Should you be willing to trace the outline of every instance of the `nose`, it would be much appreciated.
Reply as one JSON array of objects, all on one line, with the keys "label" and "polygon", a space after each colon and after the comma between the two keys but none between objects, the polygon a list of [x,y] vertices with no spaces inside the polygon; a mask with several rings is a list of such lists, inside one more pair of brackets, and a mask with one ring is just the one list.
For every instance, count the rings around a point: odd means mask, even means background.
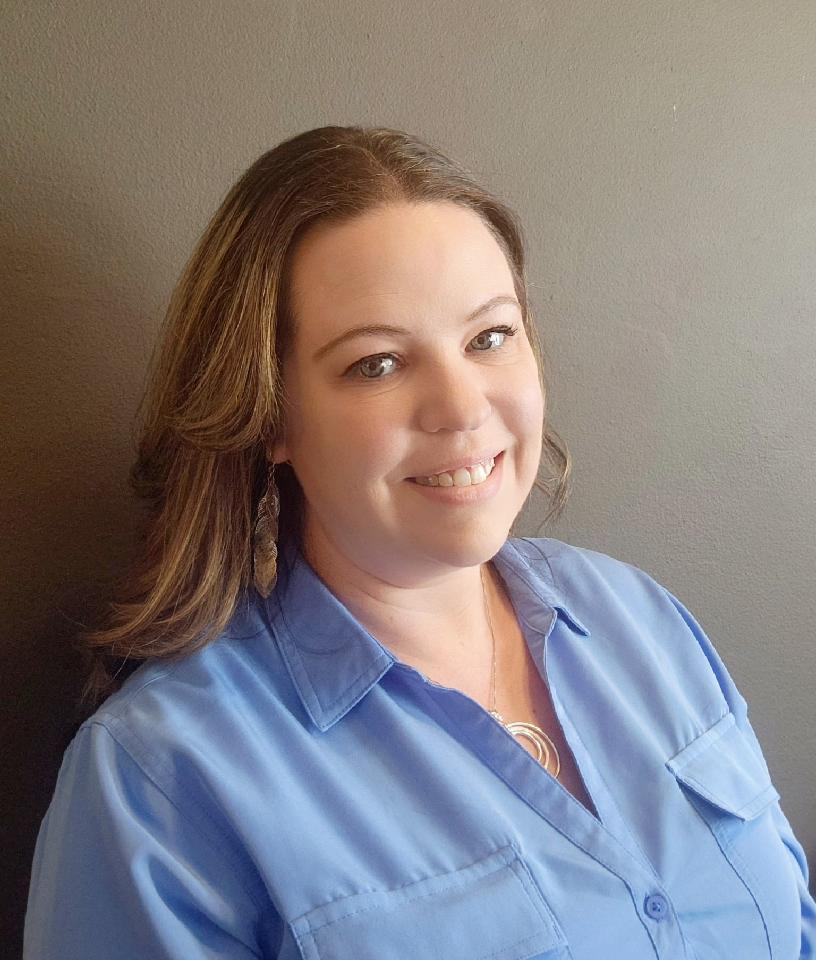
[{"label": "nose", "polygon": [[487,420],[491,412],[491,404],[488,394],[488,379],[484,372],[476,371],[471,361],[457,362],[440,362],[429,368],[428,375],[417,381],[417,387],[420,392],[416,400],[420,428],[426,432],[435,432],[439,430],[462,431],[476,430]]}]

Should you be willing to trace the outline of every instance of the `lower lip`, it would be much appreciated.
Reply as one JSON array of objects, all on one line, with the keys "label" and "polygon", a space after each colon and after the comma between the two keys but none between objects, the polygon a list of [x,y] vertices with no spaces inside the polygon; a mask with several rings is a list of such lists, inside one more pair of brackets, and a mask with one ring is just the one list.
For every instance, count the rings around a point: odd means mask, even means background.
[{"label": "lower lip", "polygon": [[414,489],[429,499],[441,503],[465,505],[481,503],[495,495],[499,488],[503,471],[504,450],[495,459],[494,468],[486,480],[480,484],[461,487],[453,486],[428,486],[409,479],[405,481]]}]

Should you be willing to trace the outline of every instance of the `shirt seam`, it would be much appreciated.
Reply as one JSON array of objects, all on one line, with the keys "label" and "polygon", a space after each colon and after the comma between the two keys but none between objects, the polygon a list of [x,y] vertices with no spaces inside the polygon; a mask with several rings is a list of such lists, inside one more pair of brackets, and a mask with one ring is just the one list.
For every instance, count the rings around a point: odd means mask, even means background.
[{"label": "shirt seam", "polygon": [[[668,761],[675,772],[680,773],[727,735],[737,725],[733,713],[729,708],[726,712],[706,728],[686,742]],[[703,743],[699,742],[708,735],[707,741]],[[733,718],[733,723],[727,722],[729,716]],[[722,725],[720,730],[714,730],[718,725]]]},{"label": "shirt seam", "polygon": [[[538,596],[535,580],[537,573],[532,567],[530,563],[519,548],[511,540],[511,545],[525,570],[512,569],[513,575],[519,578],[531,592]],[[542,631],[533,625],[522,611],[520,607],[514,610],[516,617],[524,623],[530,631],[540,634]],[[551,607],[553,615],[550,629],[558,616],[558,611],[555,607]],[[529,578],[525,575],[525,571],[529,573]]]},{"label": "shirt seam", "polygon": [[[772,784],[764,788],[749,801],[738,807],[728,805],[723,808],[741,818],[745,811],[762,810],[779,796]],[[694,789],[698,794],[718,807],[722,807],[727,803],[722,794],[717,792],[696,777],[687,775],[683,775],[680,779]],[[751,819],[750,814],[746,816]]]},{"label": "shirt seam", "polygon": [[89,718],[89,723],[98,723],[105,726],[105,718],[109,718],[115,722],[120,722],[122,713],[130,701],[139,693],[148,686],[160,680],[171,676],[181,665],[181,661],[168,663],[163,671],[145,679],[135,689],[126,691],[122,689],[118,696],[120,700],[113,710],[110,705],[106,705],[93,717]]},{"label": "shirt seam", "polygon": [[724,832],[717,827],[695,807],[697,814],[703,821],[713,836],[729,866],[737,878],[745,888],[754,904],[766,936],[769,951],[773,956],[774,946],[771,940],[771,932],[768,926],[768,919],[761,904],[757,899],[756,887],[759,886],[759,890],[764,892],[762,885],[758,883],[754,875],[734,845]]},{"label": "shirt seam", "polygon": [[[539,553],[539,558],[546,563],[549,574],[550,586],[554,594],[554,603],[556,615],[560,608],[571,623],[576,626],[582,634],[591,635],[591,633],[580,618],[574,613],[573,605],[566,602],[561,584],[557,579],[551,561],[537,541],[539,538],[517,538],[528,544]],[[533,569],[531,562],[515,544],[512,545],[533,578],[537,578],[541,576],[539,572]],[[535,584],[528,584],[535,590]]]},{"label": "shirt seam", "polygon": [[[520,860],[517,851],[513,847],[515,856],[476,879],[482,879],[502,870],[510,870],[519,882],[525,895],[538,918],[542,920],[542,914],[538,904],[534,901],[527,885],[514,868],[514,864]],[[381,905],[368,903],[358,908],[314,926],[307,920],[310,936],[316,941],[316,935],[336,923],[374,910],[381,911]],[[468,890],[471,880],[453,876],[450,882],[441,888],[421,893],[400,902],[399,907],[412,904],[425,898],[437,896],[452,890]],[[516,948],[527,942],[541,936],[539,930],[509,944],[505,944],[500,950],[484,956],[481,960],[488,960],[511,948]],[[543,918],[545,923],[551,925],[553,934],[558,938],[557,943],[564,943],[563,934],[554,916],[545,913]],[[399,890],[416,885],[416,880],[394,889]],[[453,872],[456,876],[468,867]],[[423,885],[428,879],[437,879],[436,876],[420,881]],[[444,873],[437,876],[449,875]]]},{"label": "shirt seam", "polygon": [[[145,767],[128,747],[104,721],[97,719],[91,719],[88,724],[101,726],[127,755],[142,774],[179,813],[182,817],[198,831],[201,836],[218,854],[220,858],[228,862],[238,873],[239,879],[247,868],[220,843],[215,843],[212,837],[207,837],[200,825],[192,818],[187,810],[175,801],[153,772]],[[221,841],[226,842],[226,838],[203,806],[183,789],[176,776],[170,775],[171,779],[186,798],[202,815],[211,829]],[[241,887],[262,916],[269,904],[258,898],[256,891],[250,889],[243,880],[238,879]],[[161,759],[151,751],[143,741],[132,729],[128,729],[128,734],[136,740],[146,755],[161,765]],[[117,724],[122,722],[113,715],[110,720]],[[249,949],[253,949],[250,944],[245,944]]]},{"label": "shirt seam", "polygon": [[[491,771],[510,788],[510,790],[547,822],[557,832],[580,849],[589,857],[602,865],[612,874],[622,881],[631,893],[631,888],[626,878],[604,859],[595,854],[577,839],[564,831],[545,816],[541,812],[537,805],[532,805],[529,801],[504,774],[499,768],[491,763],[488,757],[482,750],[475,737],[471,736],[471,731],[462,729],[461,733],[471,746],[474,752]],[[636,859],[632,854],[611,832],[607,831],[612,838],[624,851],[631,858],[637,863]],[[433,701],[446,715],[450,719],[451,715],[445,706],[433,697]]]},{"label": "shirt seam", "polygon": [[[541,558],[546,562],[550,577],[553,587],[556,587],[556,581],[554,572],[548,556],[544,552],[534,538],[524,537],[526,538],[521,538],[524,542],[529,543],[533,549],[537,550]],[[516,548],[523,561],[528,568],[531,569],[529,560]]]}]

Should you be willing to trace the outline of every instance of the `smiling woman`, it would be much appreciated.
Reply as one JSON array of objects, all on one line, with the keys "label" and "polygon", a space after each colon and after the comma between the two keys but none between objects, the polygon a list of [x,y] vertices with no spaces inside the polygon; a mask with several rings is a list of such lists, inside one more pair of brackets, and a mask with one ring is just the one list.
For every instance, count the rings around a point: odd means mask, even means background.
[{"label": "smiling woman", "polygon": [[25,960],[276,958],[283,960],[503,960],[686,957],[784,960],[814,956],[816,906],[807,891],[808,865],[781,807],[744,701],[709,638],[681,602],[637,566],[548,537],[516,537],[513,529],[534,485],[547,497],[546,520],[562,511],[568,494],[571,458],[549,421],[543,355],[527,295],[522,237],[517,217],[452,160],[414,136],[391,129],[329,126],[301,133],[259,157],[229,192],[199,241],[171,299],[131,481],[150,509],[143,546],[99,629],[84,635],[90,662],[85,702],[93,711],[68,746],[34,854],[25,935]]},{"label": "smiling woman", "polygon": [[[339,582],[352,570],[373,571],[391,584],[428,583],[440,574],[459,580],[464,596],[471,592],[469,570],[500,548],[528,496],[540,468],[545,402],[537,359],[525,331],[509,336],[500,318],[519,317],[521,306],[513,294],[514,278],[503,250],[478,214],[451,201],[391,202],[330,229],[313,232],[298,243],[290,279],[297,326],[295,341],[283,365],[284,426],[272,445],[272,461],[290,463],[309,503],[302,536],[306,558],[344,597],[349,590]],[[502,467],[488,484],[449,475],[504,451]],[[425,592],[436,629],[456,627],[445,593]],[[432,640],[418,641],[425,628],[418,620],[411,639],[392,638],[401,651],[408,641],[427,663],[437,654]],[[406,477],[440,475],[440,485],[432,490],[405,483]],[[360,341],[378,351],[359,360]],[[499,326],[484,330],[488,314]],[[470,510],[490,498],[490,509]]]}]

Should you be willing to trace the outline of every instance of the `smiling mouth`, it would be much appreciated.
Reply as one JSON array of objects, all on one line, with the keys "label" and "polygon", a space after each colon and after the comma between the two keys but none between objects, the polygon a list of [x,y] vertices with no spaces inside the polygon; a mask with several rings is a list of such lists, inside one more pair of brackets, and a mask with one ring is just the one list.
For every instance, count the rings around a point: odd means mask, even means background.
[{"label": "smiling mouth", "polygon": [[463,468],[430,476],[411,477],[407,479],[411,482],[424,486],[437,487],[460,487],[477,486],[485,482],[490,476],[503,455],[504,451],[500,451],[496,456],[467,468]]}]

